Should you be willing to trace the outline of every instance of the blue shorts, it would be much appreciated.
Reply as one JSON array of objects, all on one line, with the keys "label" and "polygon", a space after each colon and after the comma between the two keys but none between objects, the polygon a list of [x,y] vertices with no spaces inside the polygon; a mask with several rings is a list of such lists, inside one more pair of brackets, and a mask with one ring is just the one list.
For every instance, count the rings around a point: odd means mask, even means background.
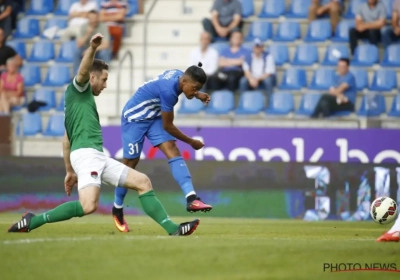
[{"label": "blue shorts", "polygon": [[167,141],[176,140],[175,138],[163,129],[162,118],[137,122],[129,122],[122,116],[122,135],[123,153],[123,157],[127,159],[132,159],[140,157],[143,146],[145,135],[149,140],[154,148],[155,147]]}]

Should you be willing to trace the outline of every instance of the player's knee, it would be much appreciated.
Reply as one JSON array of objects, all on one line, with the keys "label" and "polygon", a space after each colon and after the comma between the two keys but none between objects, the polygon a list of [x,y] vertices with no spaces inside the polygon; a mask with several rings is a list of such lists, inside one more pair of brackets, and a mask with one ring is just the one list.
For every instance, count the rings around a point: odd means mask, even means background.
[{"label": "player's knee", "polygon": [[96,211],[98,206],[98,202],[97,201],[89,200],[82,200],[80,201],[83,209],[84,214],[87,215],[88,215]]},{"label": "player's knee", "polygon": [[142,173],[138,180],[137,187],[138,185],[138,192],[141,193],[145,193],[151,190],[152,190],[152,185],[149,177],[146,175]]},{"label": "player's knee", "polygon": [[177,146],[175,141],[169,141],[162,143],[159,147],[167,157],[167,158],[171,159],[172,158],[181,156],[181,154],[179,149]]}]

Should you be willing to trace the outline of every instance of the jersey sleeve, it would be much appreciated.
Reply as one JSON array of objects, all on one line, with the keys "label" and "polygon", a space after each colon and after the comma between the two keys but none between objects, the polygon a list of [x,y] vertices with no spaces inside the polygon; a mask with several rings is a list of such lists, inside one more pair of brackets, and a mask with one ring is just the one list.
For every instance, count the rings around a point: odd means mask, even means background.
[{"label": "jersey sleeve", "polygon": [[172,92],[165,88],[163,88],[160,93],[160,99],[161,107],[161,111],[166,112],[173,112],[174,110],[174,106],[175,106],[177,102],[177,98],[176,97]]},{"label": "jersey sleeve", "polygon": [[76,90],[82,93],[83,92],[84,92],[88,89],[89,83],[89,79],[86,83],[82,84],[79,84],[76,80],[76,75],[73,80],[72,85]]}]

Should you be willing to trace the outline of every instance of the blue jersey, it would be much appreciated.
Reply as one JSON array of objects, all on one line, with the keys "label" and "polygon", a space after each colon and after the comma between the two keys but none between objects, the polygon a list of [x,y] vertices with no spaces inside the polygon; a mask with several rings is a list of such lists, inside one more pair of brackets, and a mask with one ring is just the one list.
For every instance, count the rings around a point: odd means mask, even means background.
[{"label": "blue jersey", "polygon": [[178,101],[178,97],[181,92],[179,88],[179,77],[183,75],[183,72],[179,70],[174,69],[172,70],[168,70],[164,72],[156,78],[145,83],[139,88],[135,94],[127,103],[124,108],[122,113],[124,118],[129,122],[148,120],[152,120],[161,116],[161,111],[168,112],[172,112],[174,107]]}]

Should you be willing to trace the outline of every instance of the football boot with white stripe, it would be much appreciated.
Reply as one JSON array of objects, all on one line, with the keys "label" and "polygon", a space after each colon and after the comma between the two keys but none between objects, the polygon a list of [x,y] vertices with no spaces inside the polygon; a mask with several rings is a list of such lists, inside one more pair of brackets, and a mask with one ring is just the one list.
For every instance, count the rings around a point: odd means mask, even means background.
[{"label": "football boot with white stripe", "polygon": [[12,225],[8,230],[8,232],[29,232],[29,225],[32,218],[36,216],[32,213],[28,212],[23,215],[21,220],[18,222]]},{"label": "football boot with white stripe", "polygon": [[200,220],[198,219],[196,219],[190,222],[181,223],[179,226],[178,230],[174,233],[170,234],[172,236],[185,236],[190,235],[195,231],[198,226],[200,222]]}]

